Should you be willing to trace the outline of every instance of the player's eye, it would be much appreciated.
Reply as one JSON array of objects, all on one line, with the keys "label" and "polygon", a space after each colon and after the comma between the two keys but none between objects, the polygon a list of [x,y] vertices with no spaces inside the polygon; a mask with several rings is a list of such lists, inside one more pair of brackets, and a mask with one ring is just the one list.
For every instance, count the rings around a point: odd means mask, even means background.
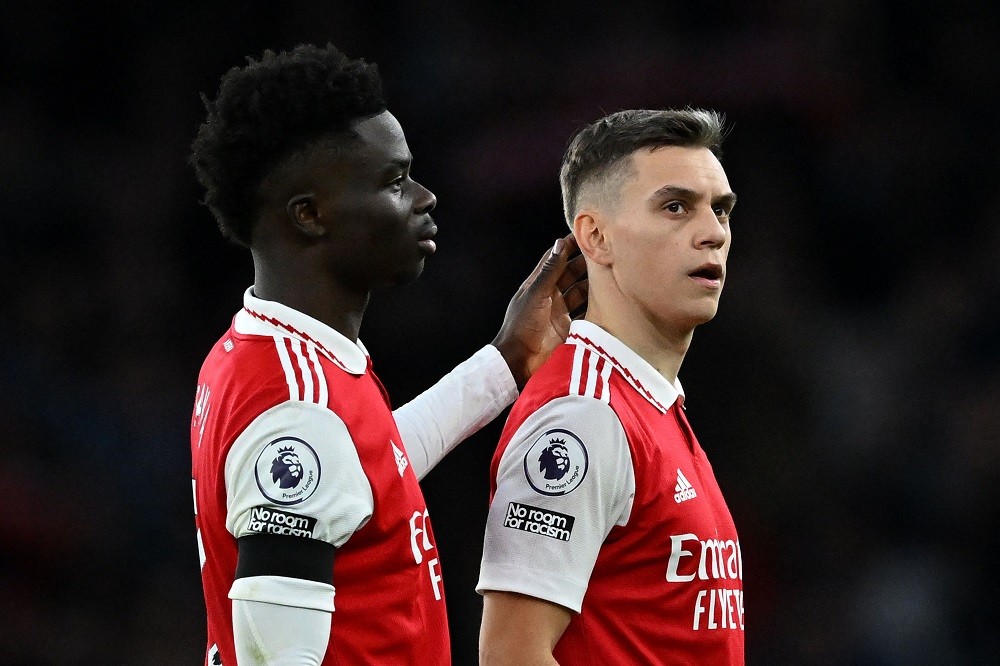
[{"label": "player's eye", "polygon": [[717,217],[721,219],[729,219],[731,211],[727,207],[723,206],[717,206],[713,208],[713,210]]},{"label": "player's eye", "polygon": [[681,213],[687,211],[684,203],[680,201],[671,201],[664,204],[663,209],[673,214]]}]

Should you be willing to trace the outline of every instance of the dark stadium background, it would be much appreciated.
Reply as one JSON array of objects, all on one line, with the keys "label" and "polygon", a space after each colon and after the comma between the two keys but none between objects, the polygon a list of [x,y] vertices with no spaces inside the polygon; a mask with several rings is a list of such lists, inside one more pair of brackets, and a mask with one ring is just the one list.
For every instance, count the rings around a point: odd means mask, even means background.
[{"label": "dark stadium background", "polygon": [[[252,277],[249,256],[221,240],[185,159],[202,112],[198,92],[212,92],[221,73],[266,48],[328,41],[382,66],[390,106],[407,131],[417,178],[436,192],[439,249],[418,284],[375,294],[362,335],[398,405],[494,337],[509,297],[546,247],[563,232],[556,173],[567,138],[582,124],[619,108],[694,105],[724,110],[732,127],[724,164],[739,198],[727,287],[718,319],[699,330],[682,372],[690,418],[711,458],[741,533],[745,558],[748,664],[980,664],[1000,662],[996,573],[1000,543],[1000,216],[997,208],[1000,79],[997,4],[962,0],[926,3],[790,0],[722,6],[670,1],[565,4],[544,9],[497,2],[315,3],[106,3],[99,11],[52,1],[4,3],[0,20],[0,448],[0,662],[12,664],[196,664],[203,656],[204,622],[191,508],[188,427],[197,371],[207,348],[226,327]],[[472,439],[431,474],[424,484],[443,556],[456,664],[473,664],[480,609],[475,583],[487,497],[487,469],[499,422]]]}]

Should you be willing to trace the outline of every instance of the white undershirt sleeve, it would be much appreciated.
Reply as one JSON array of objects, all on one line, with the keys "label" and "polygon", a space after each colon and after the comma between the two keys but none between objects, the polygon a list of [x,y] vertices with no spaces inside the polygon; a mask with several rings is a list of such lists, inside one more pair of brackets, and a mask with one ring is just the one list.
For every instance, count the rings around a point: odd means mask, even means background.
[{"label": "white undershirt sleeve", "polygon": [[331,627],[331,616],[334,606],[334,588],[329,584],[277,576],[258,576],[238,579],[234,583],[229,595],[232,600],[234,636],[238,666],[317,666],[322,663],[328,646]]},{"label": "white undershirt sleeve", "polygon": [[518,394],[517,387],[509,368],[497,349],[489,344],[461,364],[434,385],[412,400],[394,411],[395,420],[408,456],[418,479],[422,479],[437,463],[459,443],[486,425],[515,400]]}]

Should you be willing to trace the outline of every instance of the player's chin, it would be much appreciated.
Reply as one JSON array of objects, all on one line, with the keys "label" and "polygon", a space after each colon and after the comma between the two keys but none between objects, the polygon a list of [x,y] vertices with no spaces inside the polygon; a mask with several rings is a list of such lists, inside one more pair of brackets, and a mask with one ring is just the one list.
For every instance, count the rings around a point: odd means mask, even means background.
[{"label": "player's chin", "polygon": [[395,276],[393,282],[394,286],[402,286],[413,282],[421,275],[424,269],[425,260],[422,256],[417,262],[398,271]]},{"label": "player's chin", "polygon": [[691,306],[684,314],[685,324],[690,328],[709,322],[716,316],[718,309],[718,299],[703,299]]}]

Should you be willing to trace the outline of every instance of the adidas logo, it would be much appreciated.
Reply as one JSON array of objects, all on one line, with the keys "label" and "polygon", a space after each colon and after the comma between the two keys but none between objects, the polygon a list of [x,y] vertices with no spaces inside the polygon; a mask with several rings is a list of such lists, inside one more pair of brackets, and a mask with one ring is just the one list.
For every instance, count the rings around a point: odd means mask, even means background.
[{"label": "adidas logo", "polygon": [[697,497],[697,493],[693,487],[683,474],[679,468],[677,470],[677,482],[675,486],[675,494],[674,496],[675,502],[679,504],[683,502]]},{"label": "adidas logo", "polygon": [[403,477],[405,470],[409,463],[403,451],[395,445],[395,443],[389,440],[393,450],[399,475]]}]

